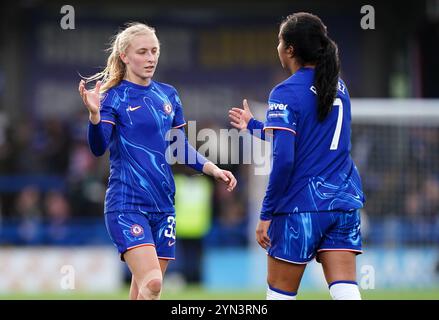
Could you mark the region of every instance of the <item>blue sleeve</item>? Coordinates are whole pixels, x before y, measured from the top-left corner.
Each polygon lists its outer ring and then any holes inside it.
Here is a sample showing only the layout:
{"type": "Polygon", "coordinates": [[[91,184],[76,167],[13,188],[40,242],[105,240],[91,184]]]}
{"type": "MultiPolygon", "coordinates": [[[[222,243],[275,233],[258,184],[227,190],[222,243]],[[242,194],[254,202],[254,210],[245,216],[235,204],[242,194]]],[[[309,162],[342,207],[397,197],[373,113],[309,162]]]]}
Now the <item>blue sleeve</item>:
{"type": "Polygon", "coordinates": [[[196,151],[194,147],[190,144],[186,136],[184,128],[180,128],[182,134],[177,135],[173,142],[179,144],[184,143],[183,148],[182,145],[175,148],[174,155],[180,164],[184,164],[190,167],[199,172],[202,172],[204,164],[209,161],[206,158],[196,151]]]}
{"type": "Polygon", "coordinates": [[[184,118],[183,107],[177,91],[176,91],[174,87],[174,93],[170,96],[170,100],[174,110],[174,116],[172,126],[174,128],[179,128],[185,125],[186,123],[185,119],[184,118]]]}
{"type": "Polygon", "coordinates": [[[291,132],[296,135],[297,125],[298,127],[299,107],[298,100],[292,88],[285,85],[280,85],[275,87],[270,94],[268,102],[269,106],[266,113],[266,121],[264,124],[264,130],[269,129],[283,129],[291,132]]]}
{"type": "Polygon", "coordinates": [[[169,98],[172,104],[174,111],[174,116],[172,126],[175,129],[180,129],[182,134],[177,135],[173,142],[179,144],[184,143],[184,145],[178,145],[174,151],[174,156],[180,164],[184,164],[199,172],[202,172],[204,164],[209,161],[195,150],[195,149],[189,142],[185,134],[184,125],[186,125],[186,121],[185,121],[182,103],[179,97],[177,90],[173,87],[173,92],[169,98]]]}
{"type": "Polygon", "coordinates": [[[100,121],[97,125],[93,124],[89,121],[88,130],[88,141],[90,149],[96,157],[100,156],[104,154],[106,150],[110,140],[113,128],[112,124],[106,122],[100,121]]]}
{"type": "Polygon", "coordinates": [[[294,164],[294,155],[295,135],[287,130],[273,130],[273,150],[272,167],[269,178],[269,181],[263,203],[260,218],[262,220],[271,220],[277,204],[279,203],[283,195],[293,172],[294,164]]]}
{"type": "Polygon", "coordinates": [[[88,140],[89,146],[93,154],[98,157],[104,154],[108,146],[111,136],[113,130],[113,126],[116,125],[116,110],[111,106],[119,104],[118,97],[111,88],[110,90],[102,94],[100,103],[101,105],[100,109],[100,113],[101,121],[95,125],[89,122],[88,129],[88,140]]]}
{"type": "Polygon", "coordinates": [[[109,123],[113,125],[117,124],[116,123],[116,112],[114,107],[112,106],[118,106],[120,102],[118,98],[117,94],[115,94],[113,90],[110,89],[109,91],[102,94],[100,105],[101,105],[100,110],[101,122],[109,123]]]}
{"type": "Polygon", "coordinates": [[[247,128],[251,134],[263,140],[265,140],[264,123],[255,119],[256,118],[251,118],[247,125],[247,128]]]}

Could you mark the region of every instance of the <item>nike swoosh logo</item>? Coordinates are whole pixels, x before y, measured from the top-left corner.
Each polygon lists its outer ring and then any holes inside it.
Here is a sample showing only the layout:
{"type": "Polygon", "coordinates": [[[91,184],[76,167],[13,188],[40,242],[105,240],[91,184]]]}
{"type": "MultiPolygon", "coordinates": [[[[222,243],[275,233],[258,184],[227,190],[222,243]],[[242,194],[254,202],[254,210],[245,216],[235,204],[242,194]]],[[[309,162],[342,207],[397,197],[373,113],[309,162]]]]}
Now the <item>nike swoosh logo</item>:
{"type": "Polygon", "coordinates": [[[132,107],[130,106],[126,109],[131,112],[136,110],[142,107],[140,106],[132,107]]]}
{"type": "Polygon", "coordinates": [[[174,245],[176,241],[174,240],[175,241],[169,240],[168,242],[168,246],[173,246],[174,245]]]}

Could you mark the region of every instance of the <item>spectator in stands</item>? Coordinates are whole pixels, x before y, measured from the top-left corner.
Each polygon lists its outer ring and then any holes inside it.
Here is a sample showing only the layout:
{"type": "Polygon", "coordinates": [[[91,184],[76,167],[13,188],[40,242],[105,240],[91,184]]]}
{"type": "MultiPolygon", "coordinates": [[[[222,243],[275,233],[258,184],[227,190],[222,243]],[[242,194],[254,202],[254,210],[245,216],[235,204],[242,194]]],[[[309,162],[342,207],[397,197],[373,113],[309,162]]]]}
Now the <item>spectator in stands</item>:
{"type": "Polygon", "coordinates": [[[70,153],[68,178],[69,192],[69,199],[74,213],[78,216],[101,216],[103,209],[103,202],[105,195],[105,184],[103,180],[103,175],[98,169],[98,162],[95,157],[91,154],[88,145],[84,142],[79,141],[74,143],[70,153]]]}
{"type": "Polygon", "coordinates": [[[71,209],[66,197],[62,192],[54,190],[47,193],[44,202],[45,212],[47,219],[47,223],[45,233],[45,244],[54,245],[67,245],[73,240],[70,227],[71,209]]]}
{"type": "Polygon", "coordinates": [[[59,119],[50,118],[44,120],[42,124],[43,126],[43,134],[40,140],[40,155],[43,168],[44,171],[51,174],[63,174],[67,172],[69,156],[69,152],[71,149],[71,140],[65,124],[63,121],[59,121],[59,119]]]}
{"type": "Polygon", "coordinates": [[[431,174],[423,180],[422,186],[418,189],[413,191],[407,195],[405,202],[406,213],[409,218],[419,221],[421,215],[429,221],[433,220],[438,217],[439,209],[439,179],[431,174]]]}
{"type": "Polygon", "coordinates": [[[22,190],[17,198],[15,211],[19,220],[17,228],[17,244],[27,244],[25,245],[37,244],[41,241],[42,233],[41,227],[42,225],[42,213],[40,199],[40,192],[36,187],[30,186],[22,190]]]}

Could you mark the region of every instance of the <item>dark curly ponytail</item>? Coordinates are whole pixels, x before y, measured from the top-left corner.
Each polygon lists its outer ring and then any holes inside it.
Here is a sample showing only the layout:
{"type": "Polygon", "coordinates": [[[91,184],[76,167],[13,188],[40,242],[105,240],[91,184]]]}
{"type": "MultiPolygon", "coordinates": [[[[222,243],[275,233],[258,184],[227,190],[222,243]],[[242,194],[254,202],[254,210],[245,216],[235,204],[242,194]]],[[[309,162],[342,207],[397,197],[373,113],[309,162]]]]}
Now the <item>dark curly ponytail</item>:
{"type": "Polygon", "coordinates": [[[318,98],[318,117],[319,121],[323,121],[327,116],[331,110],[337,91],[340,67],[337,44],[327,36],[326,27],[318,16],[308,13],[300,12],[289,16],[282,22],[280,34],[287,48],[291,45],[294,49],[294,56],[299,64],[303,65],[307,63],[315,64],[315,75],[314,84],[318,98]]]}

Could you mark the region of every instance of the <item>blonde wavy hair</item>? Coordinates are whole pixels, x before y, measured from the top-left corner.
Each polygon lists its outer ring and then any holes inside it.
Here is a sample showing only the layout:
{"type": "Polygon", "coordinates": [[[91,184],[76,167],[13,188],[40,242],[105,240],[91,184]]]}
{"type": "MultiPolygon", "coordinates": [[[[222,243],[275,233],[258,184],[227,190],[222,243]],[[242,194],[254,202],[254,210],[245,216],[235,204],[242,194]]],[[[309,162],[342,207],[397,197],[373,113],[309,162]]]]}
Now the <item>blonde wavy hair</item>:
{"type": "Polygon", "coordinates": [[[101,92],[104,92],[120,83],[125,76],[126,70],[126,64],[121,60],[120,55],[121,53],[125,53],[131,41],[135,36],[149,34],[153,33],[155,35],[156,32],[154,28],[142,23],[136,22],[132,22],[126,24],[124,29],[112,38],[111,44],[107,51],[111,52],[107,60],[107,64],[104,70],[89,77],[83,77],[86,83],[94,81],[102,81],[101,92]]]}

